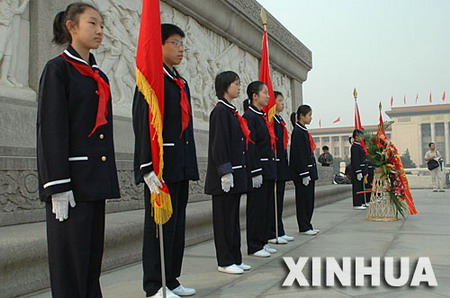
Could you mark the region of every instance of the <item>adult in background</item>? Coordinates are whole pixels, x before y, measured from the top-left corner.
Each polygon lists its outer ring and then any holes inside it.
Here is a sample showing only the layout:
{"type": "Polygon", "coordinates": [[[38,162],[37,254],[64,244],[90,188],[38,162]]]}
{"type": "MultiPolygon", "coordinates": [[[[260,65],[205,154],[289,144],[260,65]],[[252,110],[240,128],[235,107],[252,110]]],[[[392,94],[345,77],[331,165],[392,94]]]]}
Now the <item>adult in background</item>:
{"type": "Polygon", "coordinates": [[[328,146],[324,146],[323,145],[322,150],[323,153],[319,155],[318,162],[321,163],[322,166],[329,167],[333,162],[333,158],[330,152],[329,153],[329,148],[328,146]]]}
{"type": "Polygon", "coordinates": [[[433,188],[433,192],[446,192],[443,188],[442,175],[442,161],[443,163],[442,157],[440,153],[436,148],[436,144],[432,142],[428,144],[429,149],[424,156],[424,158],[427,163],[428,169],[430,170],[431,174],[433,188]]]}

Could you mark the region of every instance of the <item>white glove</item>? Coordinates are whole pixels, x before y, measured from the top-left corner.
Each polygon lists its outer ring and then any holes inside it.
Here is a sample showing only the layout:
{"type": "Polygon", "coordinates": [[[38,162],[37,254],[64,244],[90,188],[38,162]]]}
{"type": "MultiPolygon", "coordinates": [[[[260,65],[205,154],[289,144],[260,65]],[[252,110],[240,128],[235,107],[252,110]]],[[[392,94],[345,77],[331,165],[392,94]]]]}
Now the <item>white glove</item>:
{"type": "Polygon", "coordinates": [[[308,177],[304,177],[302,180],[302,182],[304,186],[308,186],[311,180],[310,176],[306,176],[308,177]]]}
{"type": "Polygon", "coordinates": [[[263,182],[263,176],[261,175],[257,175],[259,176],[252,177],[252,180],[253,188],[260,188],[263,182]]]}
{"type": "Polygon", "coordinates": [[[69,203],[72,208],[76,206],[76,202],[75,202],[72,190],[64,192],[55,194],[52,195],[52,212],[56,215],[56,219],[60,221],[61,222],[68,218],[69,203]]]}
{"type": "Polygon", "coordinates": [[[233,173],[229,173],[224,175],[221,178],[221,182],[222,190],[225,192],[229,192],[232,187],[233,189],[234,185],[233,173]]]}
{"type": "Polygon", "coordinates": [[[151,193],[153,193],[160,194],[159,189],[163,187],[162,183],[161,182],[154,171],[153,171],[145,175],[144,176],[144,180],[149,189],[150,189],[151,193]]]}
{"type": "Polygon", "coordinates": [[[361,181],[363,177],[363,174],[362,173],[358,173],[356,177],[358,181],[361,181]]]}

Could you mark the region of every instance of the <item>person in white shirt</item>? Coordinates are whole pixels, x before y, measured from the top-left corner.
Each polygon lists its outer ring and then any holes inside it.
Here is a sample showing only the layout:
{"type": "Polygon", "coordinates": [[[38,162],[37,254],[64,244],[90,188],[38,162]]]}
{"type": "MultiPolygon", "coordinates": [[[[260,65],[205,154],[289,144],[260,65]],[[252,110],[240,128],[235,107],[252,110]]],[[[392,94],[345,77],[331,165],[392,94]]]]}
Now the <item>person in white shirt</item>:
{"type": "Polygon", "coordinates": [[[424,158],[427,163],[433,160],[437,162],[439,166],[431,170],[430,169],[431,173],[433,188],[433,192],[444,192],[442,178],[442,166],[441,168],[442,159],[441,154],[436,150],[436,146],[435,143],[431,142],[430,144],[429,142],[429,149],[426,153],[424,158]]]}

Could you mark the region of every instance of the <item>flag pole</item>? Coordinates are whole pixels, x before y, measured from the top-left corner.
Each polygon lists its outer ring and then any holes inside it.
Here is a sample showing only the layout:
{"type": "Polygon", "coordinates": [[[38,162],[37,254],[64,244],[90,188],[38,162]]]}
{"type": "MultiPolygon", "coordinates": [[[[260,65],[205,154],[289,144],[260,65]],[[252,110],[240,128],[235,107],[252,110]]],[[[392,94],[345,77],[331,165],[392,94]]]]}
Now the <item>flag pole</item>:
{"type": "MultiPolygon", "coordinates": [[[[278,229],[278,215],[277,196],[277,180],[275,180],[274,187],[274,209],[275,217],[274,215],[275,223],[275,239],[277,245],[278,243],[279,232],[278,229]]],[[[264,31],[263,35],[267,30],[267,17],[265,11],[263,7],[261,7],[260,16],[264,31]]],[[[275,148],[275,161],[276,163],[277,155],[277,151],[275,148]]],[[[267,119],[268,121],[271,119],[267,119]]],[[[266,42],[268,42],[267,39],[266,42]]]]}
{"type": "Polygon", "coordinates": [[[158,224],[159,232],[160,251],[160,256],[161,272],[162,284],[162,288],[163,298],[165,298],[167,297],[166,288],[166,281],[165,264],[165,260],[164,255],[165,257],[163,234],[163,224],[158,224]]]}

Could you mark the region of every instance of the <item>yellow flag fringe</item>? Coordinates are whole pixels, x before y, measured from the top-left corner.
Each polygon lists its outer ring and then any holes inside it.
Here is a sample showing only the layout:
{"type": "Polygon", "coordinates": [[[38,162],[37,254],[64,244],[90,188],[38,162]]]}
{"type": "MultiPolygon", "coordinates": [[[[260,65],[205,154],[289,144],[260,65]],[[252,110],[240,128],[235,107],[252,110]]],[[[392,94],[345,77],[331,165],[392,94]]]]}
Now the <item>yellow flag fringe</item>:
{"type": "MultiPolygon", "coordinates": [[[[150,124],[155,128],[157,138],[160,150],[159,159],[159,173],[157,173],[159,179],[162,180],[162,170],[164,166],[163,153],[163,148],[162,129],[163,125],[161,112],[159,108],[158,99],[155,92],[139,69],[136,69],[136,83],[138,88],[143,95],[147,102],[152,115],[152,120],[150,124]]],[[[154,219],[156,224],[164,224],[169,220],[173,212],[170,195],[168,191],[166,192],[161,189],[159,194],[151,193],[151,204],[154,210],[154,219]]]]}

